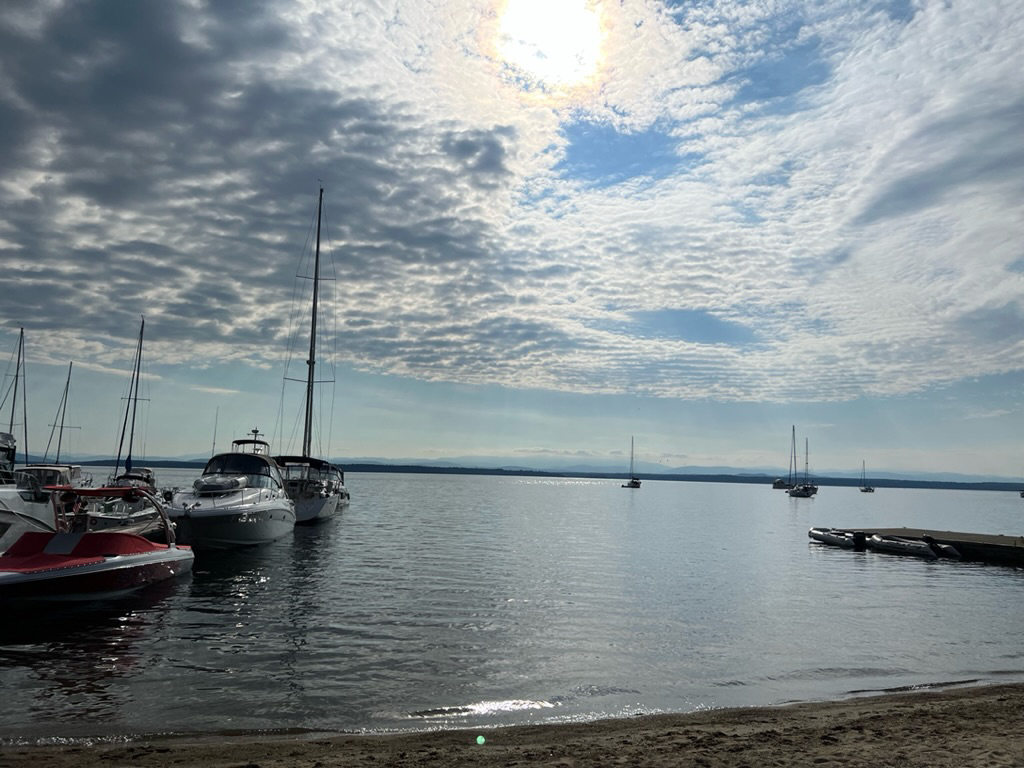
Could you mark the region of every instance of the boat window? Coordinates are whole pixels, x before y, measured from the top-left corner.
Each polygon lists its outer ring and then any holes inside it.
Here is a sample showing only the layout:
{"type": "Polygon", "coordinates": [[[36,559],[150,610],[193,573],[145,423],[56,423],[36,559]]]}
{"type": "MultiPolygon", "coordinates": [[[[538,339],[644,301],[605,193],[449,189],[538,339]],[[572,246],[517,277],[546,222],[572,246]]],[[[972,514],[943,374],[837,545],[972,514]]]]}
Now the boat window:
{"type": "Polygon", "coordinates": [[[236,474],[273,476],[272,468],[267,462],[251,454],[223,454],[213,457],[208,463],[203,474],[236,474]]]}

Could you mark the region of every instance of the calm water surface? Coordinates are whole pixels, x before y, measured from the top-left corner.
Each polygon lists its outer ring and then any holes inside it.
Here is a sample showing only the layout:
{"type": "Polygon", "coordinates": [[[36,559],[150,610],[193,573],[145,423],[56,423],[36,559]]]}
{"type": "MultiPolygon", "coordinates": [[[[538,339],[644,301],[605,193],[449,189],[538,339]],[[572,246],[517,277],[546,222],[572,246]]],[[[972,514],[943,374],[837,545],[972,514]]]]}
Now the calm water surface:
{"type": "MultiPolygon", "coordinates": [[[[126,736],[149,733],[279,729],[389,730],[547,722],[832,698],[909,686],[1024,679],[1024,570],[829,549],[807,540],[810,525],[857,527],[907,526],[1021,535],[1024,503],[1015,493],[882,489],[870,496],[851,488],[824,487],[815,499],[793,499],[766,486],[645,481],[641,490],[621,489],[618,481],[441,475],[349,474],[353,503],[344,516],[259,549],[226,555],[199,553],[193,574],[120,601],[3,615],[0,625],[0,741],[126,736]]],[[[161,485],[186,484],[189,474],[164,470],[161,485]]]]}

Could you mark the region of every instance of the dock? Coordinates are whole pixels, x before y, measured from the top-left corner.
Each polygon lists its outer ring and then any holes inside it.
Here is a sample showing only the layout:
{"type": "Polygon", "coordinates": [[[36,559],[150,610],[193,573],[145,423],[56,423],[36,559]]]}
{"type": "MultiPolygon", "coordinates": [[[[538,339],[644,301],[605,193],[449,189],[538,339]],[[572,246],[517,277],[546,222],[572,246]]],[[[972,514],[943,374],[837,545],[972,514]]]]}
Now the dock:
{"type": "Polygon", "coordinates": [[[840,528],[848,532],[862,531],[869,537],[874,534],[920,539],[929,536],[938,543],[952,545],[960,554],[962,560],[1014,566],[1024,566],[1024,536],[954,532],[909,528],[880,528],[871,530],[840,528]]]}

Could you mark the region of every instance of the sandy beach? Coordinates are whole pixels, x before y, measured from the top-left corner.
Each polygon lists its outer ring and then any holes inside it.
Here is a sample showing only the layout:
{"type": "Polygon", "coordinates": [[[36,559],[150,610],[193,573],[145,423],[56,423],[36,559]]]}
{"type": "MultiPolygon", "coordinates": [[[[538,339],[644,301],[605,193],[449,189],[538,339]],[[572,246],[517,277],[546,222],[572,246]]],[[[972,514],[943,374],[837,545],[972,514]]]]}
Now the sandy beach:
{"type": "Polygon", "coordinates": [[[155,768],[159,766],[202,766],[206,768],[376,768],[383,766],[547,766],[573,768],[588,766],[721,766],[759,768],[774,766],[888,766],[942,768],[948,766],[1024,766],[1024,683],[897,694],[824,703],[803,703],[784,707],[720,710],[678,715],[660,715],[578,724],[513,727],[480,731],[467,730],[389,735],[338,735],[296,738],[210,737],[178,737],[91,746],[4,747],[0,753],[2,768],[155,768]]]}

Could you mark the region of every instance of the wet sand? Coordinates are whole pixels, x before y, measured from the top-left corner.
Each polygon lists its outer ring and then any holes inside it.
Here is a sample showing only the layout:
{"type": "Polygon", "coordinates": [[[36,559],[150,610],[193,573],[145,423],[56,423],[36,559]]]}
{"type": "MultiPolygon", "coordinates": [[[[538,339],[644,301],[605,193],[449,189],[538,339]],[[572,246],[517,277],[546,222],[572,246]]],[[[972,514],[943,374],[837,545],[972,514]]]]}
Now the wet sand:
{"type": "Polygon", "coordinates": [[[0,747],[1,768],[155,768],[159,766],[201,766],[205,768],[375,768],[386,766],[495,766],[556,766],[562,768],[618,766],[676,767],[681,766],[722,766],[739,768],[884,766],[921,768],[1024,766],[1024,683],[898,694],[823,703],[805,703],[783,707],[722,710],[678,715],[661,715],[579,724],[533,726],[388,735],[343,735],[269,738],[196,736],[141,740],[131,743],[60,747],[0,747]]]}

